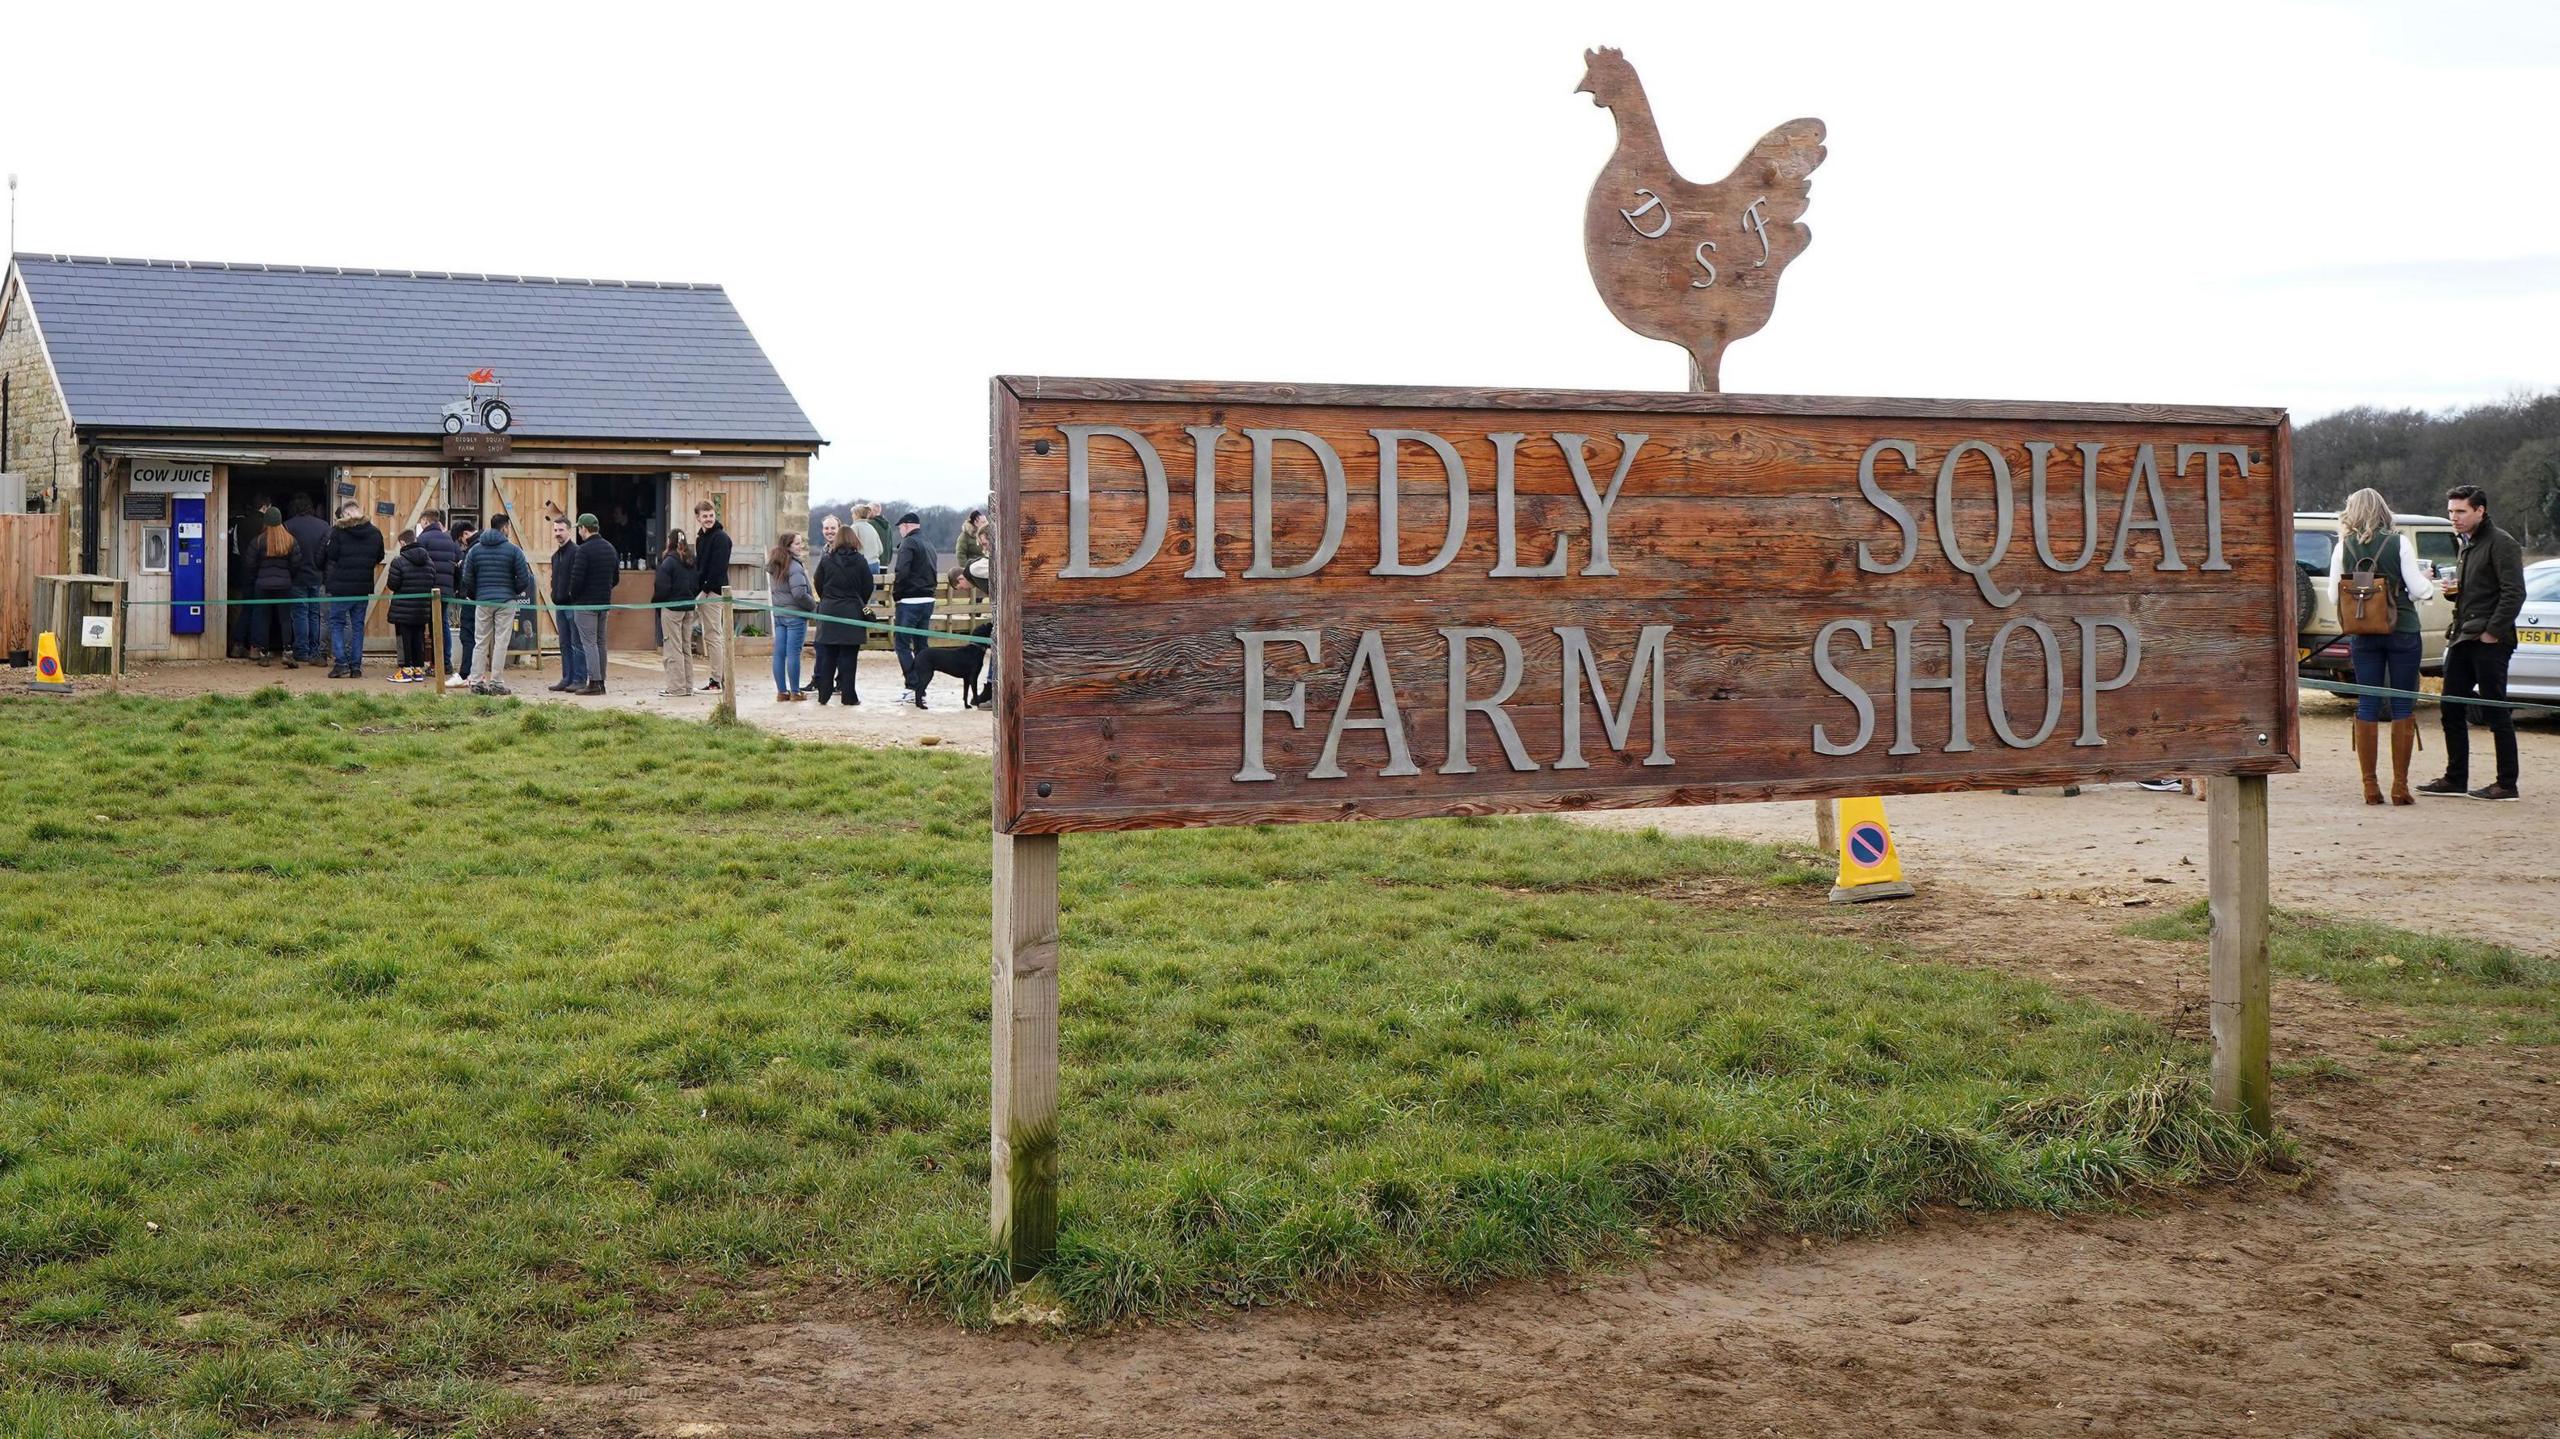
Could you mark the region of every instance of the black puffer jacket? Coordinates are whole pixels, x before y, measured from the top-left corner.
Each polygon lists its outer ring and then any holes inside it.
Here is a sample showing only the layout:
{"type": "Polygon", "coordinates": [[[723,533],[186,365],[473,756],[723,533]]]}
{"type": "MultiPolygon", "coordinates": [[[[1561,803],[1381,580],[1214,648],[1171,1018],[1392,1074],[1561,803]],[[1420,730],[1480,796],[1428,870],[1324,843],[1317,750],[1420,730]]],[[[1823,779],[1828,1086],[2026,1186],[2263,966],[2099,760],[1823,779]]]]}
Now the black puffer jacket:
{"type": "MultiPolygon", "coordinates": [[[[392,598],[388,606],[388,619],[396,625],[429,623],[432,616],[431,590],[437,588],[436,565],[432,552],[419,543],[412,543],[402,549],[390,564],[386,587],[392,598]]],[[[450,584],[443,587],[450,593],[450,584]]]]}
{"type": "Polygon", "coordinates": [[[657,563],[652,602],[669,606],[670,613],[681,613],[691,609],[699,593],[697,571],[690,562],[677,553],[669,552],[661,555],[657,563]]]}
{"type": "Polygon", "coordinates": [[[333,526],[323,552],[321,564],[323,589],[332,597],[356,597],[370,595],[374,588],[375,573],[385,557],[387,547],[380,529],[360,516],[341,520],[333,526]]]}
{"type": "Polygon", "coordinates": [[[818,564],[815,581],[819,599],[818,612],[831,618],[818,623],[814,640],[817,644],[862,646],[869,631],[859,623],[837,623],[833,621],[860,621],[875,586],[869,563],[859,550],[830,548],[818,564]]]}
{"type": "Polygon", "coordinates": [[[441,525],[419,531],[417,545],[427,552],[434,576],[434,588],[440,588],[450,596],[457,592],[459,567],[464,555],[463,547],[441,525]]]}
{"type": "Polygon", "coordinates": [[[299,546],[289,547],[281,554],[267,553],[266,536],[262,534],[252,546],[249,561],[249,592],[256,597],[270,598],[290,596],[301,579],[302,569],[299,546]]]}
{"type": "Polygon", "coordinates": [[[568,603],[583,605],[612,604],[620,570],[619,551],[599,533],[575,544],[574,549],[572,592],[568,603]]]}

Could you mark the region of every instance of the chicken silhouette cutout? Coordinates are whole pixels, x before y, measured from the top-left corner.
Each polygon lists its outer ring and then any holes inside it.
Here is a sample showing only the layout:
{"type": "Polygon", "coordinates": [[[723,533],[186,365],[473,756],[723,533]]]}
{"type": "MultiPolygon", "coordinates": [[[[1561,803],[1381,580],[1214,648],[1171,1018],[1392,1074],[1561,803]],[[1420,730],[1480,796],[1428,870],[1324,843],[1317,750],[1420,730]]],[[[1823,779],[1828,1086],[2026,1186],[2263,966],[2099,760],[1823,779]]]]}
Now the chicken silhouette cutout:
{"type": "Polygon", "coordinates": [[[1618,142],[1592,191],[1586,212],[1585,249],[1595,285],[1614,316],[1639,334],[1681,345],[1691,356],[1693,389],[1715,392],[1724,347],[1761,329],[1772,315],[1780,274],[1810,243],[1810,229],[1800,222],[1809,202],[1811,174],[1825,156],[1823,123],[1810,117],[1786,122],[1762,137],[1727,178],[1706,186],[1687,181],[1672,170],[1641,82],[1619,50],[1603,48],[1586,52],[1588,70],[1578,90],[1614,113],[1618,142]]]}

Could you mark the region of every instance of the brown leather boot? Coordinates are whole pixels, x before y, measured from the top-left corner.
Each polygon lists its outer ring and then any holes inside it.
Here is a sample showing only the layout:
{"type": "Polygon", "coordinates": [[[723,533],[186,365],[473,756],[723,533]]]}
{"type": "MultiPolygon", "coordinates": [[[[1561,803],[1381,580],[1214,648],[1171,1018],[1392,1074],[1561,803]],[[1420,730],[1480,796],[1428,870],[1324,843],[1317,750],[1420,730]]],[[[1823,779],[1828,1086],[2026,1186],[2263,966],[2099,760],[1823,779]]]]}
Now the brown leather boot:
{"type": "Polygon", "coordinates": [[[2395,805],[2412,805],[2415,801],[2407,780],[2417,739],[2417,722],[2413,716],[2392,720],[2391,729],[2391,753],[2393,776],[2391,803],[2395,805]]]}
{"type": "Polygon", "coordinates": [[[2377,777],[2377,754],[2380,725],[2376,722],[2358,720],[2353,722],[2353,745],[2361,773],[2365,804],[2381,805],[2386,802],[2377,777]]]}

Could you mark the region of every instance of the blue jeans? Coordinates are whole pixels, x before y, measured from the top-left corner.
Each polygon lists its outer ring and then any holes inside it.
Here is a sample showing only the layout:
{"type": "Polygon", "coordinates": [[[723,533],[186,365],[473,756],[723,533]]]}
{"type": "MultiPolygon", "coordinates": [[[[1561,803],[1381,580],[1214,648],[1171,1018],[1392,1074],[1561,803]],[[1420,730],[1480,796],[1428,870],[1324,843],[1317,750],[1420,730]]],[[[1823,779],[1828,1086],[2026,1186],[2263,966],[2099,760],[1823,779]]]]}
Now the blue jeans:
{"type": "MultiPolygon", "coordinates": [[[[2419,632],[2395,632],[2384,635],[2348,635],[2349,653],[2357,685],[2415,692],[2418,683],[2422,646],[2419,632]]],[[[2377,723],[2387,717],[2395,720],[2413,717],[2415,701],[2413,697],[2361,695],[2357,698],[2357,720],[2377,723]]]]}
{"type": "Polygon", "coordinates": [[[776,616],[775,622],[775,645],[772,658],[773,677],[778,693],[797,693],[801,691],[802,668],[802,649],[807,635],[809,622],[805,619],[776,616]]]}
{"type": "Polygon", "coordinates": [[[316,661],[324,647],[325,622],[320,604],[307,602],[319,599],[323,592],[318,586],[298,586],[291,592],[295,599],[306,602],[289,605],[292,654],[300,661],[316,661]]]}
{"type": "Polygon", "coordinates": [[[336,667],[351,670],[361,670],[365,614],[370,604],[370,597],[333,597],[328,603],[328,627],[332,661],[336,667]]]}
{"type": "Polygon", "coordinates": [[[588,677],[580,642],[579,628],[574,615],[559,615],[555,611],[555,617],[563,622],[557,625],[561,655],[562,679],[565,684],[582,685],[588,677]]]}
{"type": "Polygon", "coordinates": [[[923,654],[929,642],[922,633],[910,634],[909,630],[922,631],[930,625],[935,603],[929,598],[893,601],[891,618],[898,629],[893,635],[892,646],[908,692],[923,695],[931,677],[931,671],[924,667],[923,654]]]}

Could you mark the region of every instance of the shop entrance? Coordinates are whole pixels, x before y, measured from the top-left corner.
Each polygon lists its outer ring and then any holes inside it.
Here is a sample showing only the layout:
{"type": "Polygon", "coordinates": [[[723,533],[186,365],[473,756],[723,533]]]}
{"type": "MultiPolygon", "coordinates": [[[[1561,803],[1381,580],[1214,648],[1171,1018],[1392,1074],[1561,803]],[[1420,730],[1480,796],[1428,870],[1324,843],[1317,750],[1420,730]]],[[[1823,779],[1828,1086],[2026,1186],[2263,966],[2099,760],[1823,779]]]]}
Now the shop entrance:
{"type": "MultiPolygon", "coordinates": [[[[663,541],[671,502],[672,475],[661,473],[578,473],[575,480],[576,514],[595,514],[602,534],[616,549],[623,571],[613,592],[616,604],[647,604],[654,590],[654,555],[663,541]]],[[[658,644],[657,616],[645,609],[610,612],[604,626],[607,653],[647,656],[658,644]]]]}
{"type": "Polygon", "coordinates": [[[663,542],[670,500],[671,476],[667,474],[580,473],[575,477],[576,505],[573,514],[593,513],[599,519],[603,536],[616,547],[624,569],[650,569],[658,546],[663,542]]]}
{"type": "MultiPolygon", "coordinates": [[[[289,520],[298,513],[311,513],[327,523],[332,516],[331,493],[335,468],[324,464],[273,464],[257,466],[233,466],[230,473],[218,542],[226,559],[226,594],[233,599],[249,597],[255,558],[246,552],[261,530],[254,517],[263,509],[272,508],[289,520]]],[[[232,606],[227,608],[227,651],[232,658],[244,657],[253,637],[253,627],[266,621],[265,606],[232,606]]]]}

